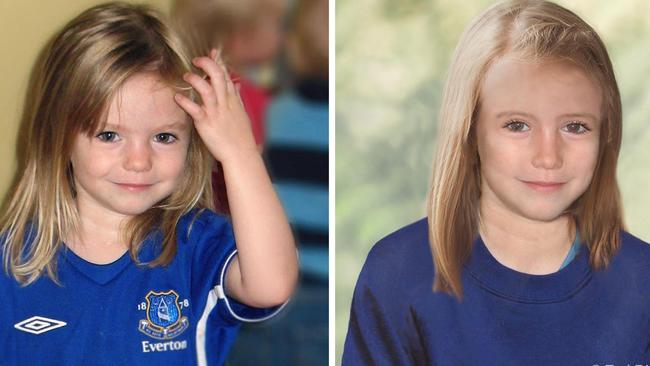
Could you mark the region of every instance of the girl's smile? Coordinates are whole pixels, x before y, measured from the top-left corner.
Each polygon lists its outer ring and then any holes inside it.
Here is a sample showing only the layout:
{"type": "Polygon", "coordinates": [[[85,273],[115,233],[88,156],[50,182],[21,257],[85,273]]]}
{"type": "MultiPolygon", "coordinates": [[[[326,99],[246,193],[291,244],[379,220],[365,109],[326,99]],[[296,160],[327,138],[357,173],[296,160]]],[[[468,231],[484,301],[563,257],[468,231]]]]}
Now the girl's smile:
{"type": "Polygon", "coordinates": [[[533,181],[521,181],[524,183],[534,190],[541,192],[554,192],[560,189],[566,183],[562,182],[555,182],[533,181]]]}
{"type": "Polygon", "coordinates": [[[136,184],[120,183],[116,183],[118,186],[128,191],[135,192],[139,192],[147,190],[154,185],[152,184],[136,184]]]}

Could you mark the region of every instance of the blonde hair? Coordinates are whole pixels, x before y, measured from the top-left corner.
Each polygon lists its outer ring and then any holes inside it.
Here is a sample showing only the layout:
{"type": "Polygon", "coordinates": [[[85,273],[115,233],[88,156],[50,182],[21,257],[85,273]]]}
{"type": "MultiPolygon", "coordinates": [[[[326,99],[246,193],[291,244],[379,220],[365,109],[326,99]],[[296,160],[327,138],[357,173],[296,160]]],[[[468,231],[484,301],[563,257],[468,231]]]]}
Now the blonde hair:
{"type": "MultiPolygon", "coordinates": [[[[0,220],[5,271],[10,272],[23,286],[32,283],[45,271],[49,277],[56,281],[56,255],[62,245],[62,240],[78,233],[79,223],[70,159],[72,146],[76,137],[84,133],[90,135],[102,128],[110,102],[125,80],[139,72],[154,72],[171,87],[197,98],[182,81],[182,75],[191,70],[189,59],[178,38],[159,13],[145,6],[116,3],[109,3],[88,9],[68,23],[48,44],[34,71],[32,86],[33,109],[23,117],[23,157],[12,188],[4,204],[3,216],[0,220]]],[[[184,175],[179,189],[153,207],[129,220],[122,229],[132,258],[138,263],[138,254],[143,241],[154,230],[159,230],[163,238],[160,255],[148,264],[152,266],[169,264],[176,253],[176,226],[181,217],[195,207],[213,208],[210,176],[211,160],[209,153],[192,126],[184,175]]]]}
{"type": "Polygon", "coordinates": [[[460,276],[462,266],[470,255],[473,241],[478,234],[478,207],[480,196],[480,169],[475,132],[475,124],[480,104],[480,85],[491,64],[507,53],[513,53],[532,60],[558,59],[574,63],[597,81],[603,92],[603,115],[597,165],[591,182],[587,189],[570,208],[582,238],[589,246],[591,267],[595,269],[605,268],[620,245],[619,233],[623,226],[621,200],[616,178],[616,165],[621,143],[622,114],[620,96],[612,66],[604,44],[592,27],[571,11],[547,1],[525,0],[502,2],[492,6],[472,21],[461,38],[453,56],[443,94],[438,140],[433,176],[429,191],[428,206],[429,238],[435,266],[434,290],[450,293],[460,299],[462,295],[460,276]]]}

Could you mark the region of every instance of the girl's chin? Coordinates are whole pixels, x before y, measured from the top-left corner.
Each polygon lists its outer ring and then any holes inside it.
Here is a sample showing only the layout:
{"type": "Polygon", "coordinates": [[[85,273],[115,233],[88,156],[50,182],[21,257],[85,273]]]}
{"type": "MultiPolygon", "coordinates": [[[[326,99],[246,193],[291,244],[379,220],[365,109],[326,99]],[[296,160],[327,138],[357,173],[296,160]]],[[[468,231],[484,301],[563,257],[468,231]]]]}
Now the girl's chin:
{"type": "Polygon", "coordinates": [[[549,208],[529,209],[520,211],[520,215],[532,221],[549,222],[549,223],[559,219],[562,219],[568,215],[567,211],[568,207],[560,209],[556,208],[549,208]]]}
{"type": "Polygon", "coordinates": [[[141,214],[145,212],[153,206],[145,205],[141,206],[131,205],[132,206],[124,207],[115,207],[114,210],[115,211],[122,215],[127,216],[136,216],[141,214]]]}

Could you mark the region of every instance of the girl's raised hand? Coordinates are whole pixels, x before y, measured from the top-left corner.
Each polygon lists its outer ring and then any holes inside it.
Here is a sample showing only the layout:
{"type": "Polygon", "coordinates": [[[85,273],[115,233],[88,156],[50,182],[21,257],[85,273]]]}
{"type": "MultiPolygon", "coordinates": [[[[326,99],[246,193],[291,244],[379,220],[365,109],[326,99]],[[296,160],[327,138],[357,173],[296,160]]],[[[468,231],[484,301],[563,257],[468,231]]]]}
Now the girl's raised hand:
{"type": "Polygon", "coordinates": [[[195,127],[206,146],[215,159],[223,163],[243,152],[258,152],[253,136],[249,119],[238,92],[216,50],[212,49],[208,57],[204,56],[193,59],[192,63],[206,73],[206,79],[194,73],[186,73],[182,78],[197,91],[201,98],[202,104],[196,102],[181,94],[175,94],[175,101],[193,118],[195,127]]]}

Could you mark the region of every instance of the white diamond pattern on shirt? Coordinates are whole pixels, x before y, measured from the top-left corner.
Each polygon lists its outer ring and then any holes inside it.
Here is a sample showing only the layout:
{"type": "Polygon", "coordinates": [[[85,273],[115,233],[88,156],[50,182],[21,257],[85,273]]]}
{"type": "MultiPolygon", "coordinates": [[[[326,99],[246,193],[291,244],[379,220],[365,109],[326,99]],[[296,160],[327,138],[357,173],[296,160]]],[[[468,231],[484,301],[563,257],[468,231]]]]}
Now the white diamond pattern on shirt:
{"type": "Polygon", "coordinates": [[[67,323],[62,321],[52,319],[40,316],[34,316],[15,324],[14,327],[19,330],[30,333],[38,335],[67,325],[67,323]]]}

